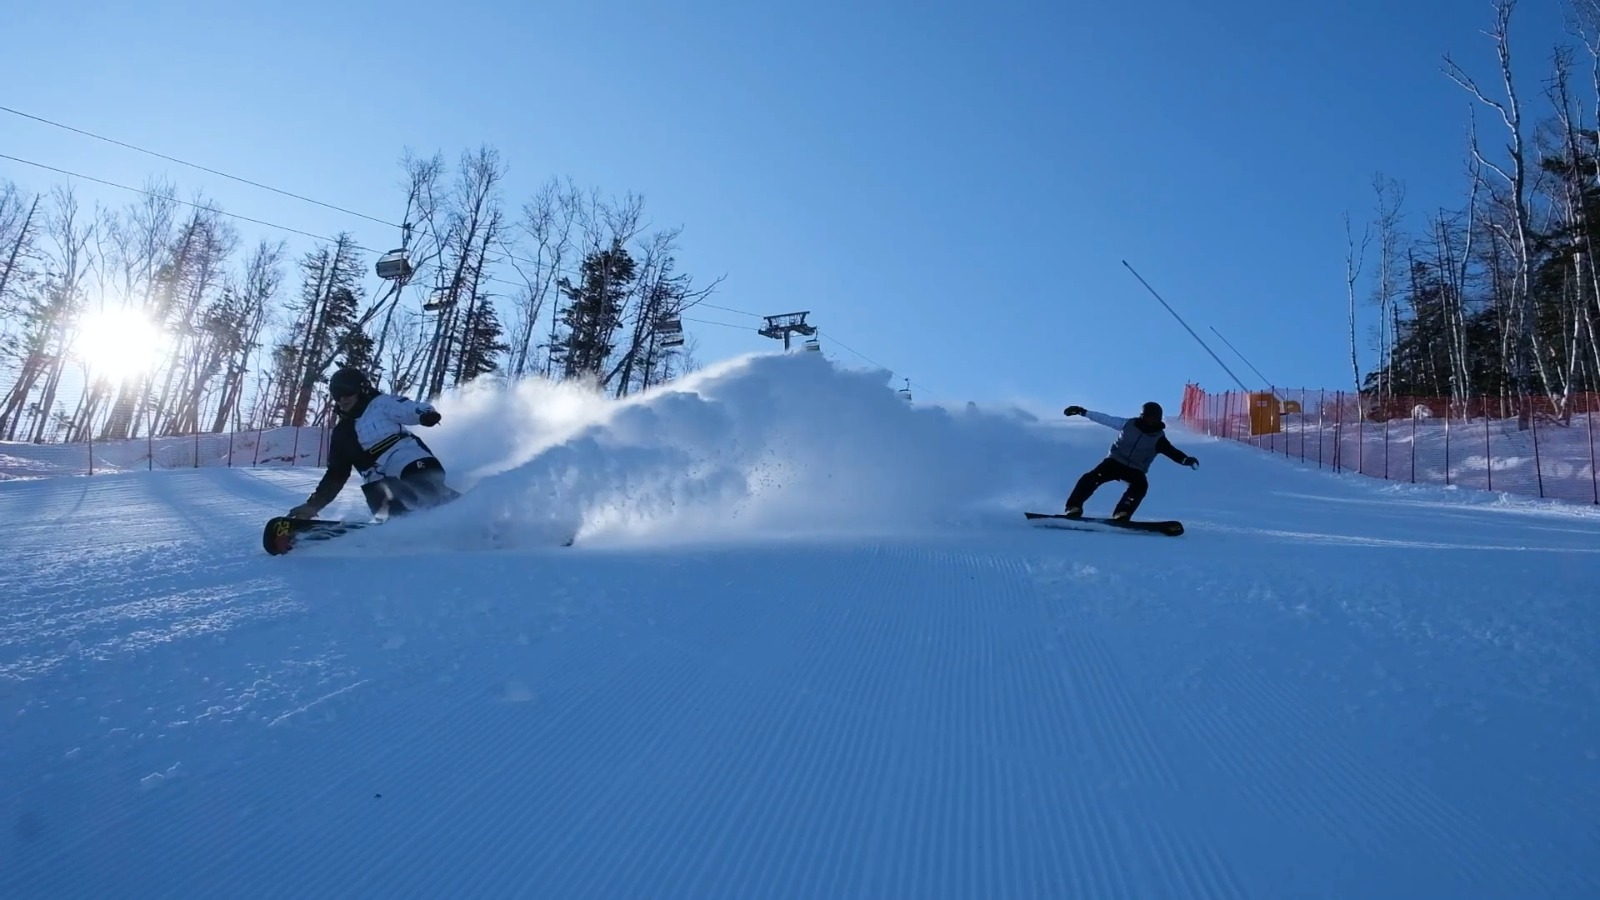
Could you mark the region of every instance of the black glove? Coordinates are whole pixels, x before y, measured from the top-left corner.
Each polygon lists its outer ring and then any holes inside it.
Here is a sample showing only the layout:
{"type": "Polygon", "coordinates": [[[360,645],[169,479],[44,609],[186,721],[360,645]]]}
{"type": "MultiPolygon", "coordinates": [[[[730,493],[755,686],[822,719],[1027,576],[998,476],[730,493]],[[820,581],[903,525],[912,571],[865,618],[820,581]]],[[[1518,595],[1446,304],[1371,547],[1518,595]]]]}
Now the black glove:
{"type": "Polygon", "coordinates": [[[420,424],[426,427],[431,427],[437,424],[441,419],[441,415],[436,411],[431,410],[421,414],[419,418],[420,424]]]}
{"type": "Polygon", "coordinates": [[[1198,459],[1192,456],[1188,456],[1182,464],[1192,469],[1197,469],[1199,464],[1198,459]]]}
{"type": "Polygon", "coordinates": [[[1069,416],[1080,416],[1085,415],[1087,411],[1085,407],[1074,405],[1064,408],[1064,415],[1069,416]]]}
{"type": "Polygon", "coordinates": [[[308,502],[299,505],[291,509],[287,514],[290,518],[301,519],[307,519],[314,518],[321,509],[308,502]]]}

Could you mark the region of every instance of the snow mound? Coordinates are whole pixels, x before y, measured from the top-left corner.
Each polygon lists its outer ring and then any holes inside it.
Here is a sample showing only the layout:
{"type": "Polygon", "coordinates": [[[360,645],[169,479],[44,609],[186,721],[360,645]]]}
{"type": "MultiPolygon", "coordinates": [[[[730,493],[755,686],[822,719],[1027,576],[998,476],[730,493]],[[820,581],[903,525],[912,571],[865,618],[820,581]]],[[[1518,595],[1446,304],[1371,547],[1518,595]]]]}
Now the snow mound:
{"type": "Polygon", "coordinates": [[[423,434],[467,496],[429,516],[389,523],[380,546],[409,550],[421,544],[453,549],[547,546],[575,536],[587,543],[856,535],[946,529],[1016,512],[1024,500],[1059,505],[1059,496],[1039,497],[1084,460],[1060,442],[1072,429],[1049,429],[1025,411],[912,406],[890,386],[888,372],[845,370],[813,355],[760,354],[735,358],[655,390],[620,400],[600,397],[571,384],[527,382],[508,388],[479,388],[441,399],[445,422],[423,434]]]}

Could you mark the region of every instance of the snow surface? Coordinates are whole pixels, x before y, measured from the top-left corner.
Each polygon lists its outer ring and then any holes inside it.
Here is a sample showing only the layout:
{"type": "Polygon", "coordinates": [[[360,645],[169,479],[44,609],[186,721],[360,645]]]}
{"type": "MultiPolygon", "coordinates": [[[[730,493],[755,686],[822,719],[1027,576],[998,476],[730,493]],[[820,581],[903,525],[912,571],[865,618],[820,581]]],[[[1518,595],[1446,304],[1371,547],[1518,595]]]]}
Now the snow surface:
{"type": "MultiPolygon", "coordinates": [[[[1185,520],[1185,537],[1055,531],[1025,524],[1021,509],[1057,510],[1076,476],[1101,458],[1112,432],[1085,422],[905,404],[880,373],[850,373],[809,357],[775,355],[735,360],[644,398],[612,404],[548,385],[444,399],[445,422],[425,435],[469,494],[450,508],[270,558],[259,547],[260,524],[306,496],[316,468],[220,466],[0,482],[5,567],[0,568],[0,815],[0,897],[762,897],[1581,897],[1600,892],[1600,518],[1592,507],[1335,476],[1232,442],[1173,432],[1200,470],[1156,462],[1144,516],[1185,520]]],[[[364,511],[353,483],[329,513],[364,511]]],[[[1110,510],[1115,484],[1092,500],[1092,513],[1110,510]]]]}

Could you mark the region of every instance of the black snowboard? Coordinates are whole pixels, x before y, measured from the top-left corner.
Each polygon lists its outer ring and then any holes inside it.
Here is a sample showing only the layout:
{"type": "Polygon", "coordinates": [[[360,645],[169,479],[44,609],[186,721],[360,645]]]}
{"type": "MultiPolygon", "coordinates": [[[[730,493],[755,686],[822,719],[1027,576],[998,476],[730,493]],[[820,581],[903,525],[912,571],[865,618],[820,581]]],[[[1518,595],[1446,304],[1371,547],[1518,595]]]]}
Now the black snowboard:
{"type": "MultiPolygon", "coordinates": [[[[1179,536],[1185,532],[1182,522],[1175,520],[1158,521],[1140,520],[1125,520],[1117,521],[1107,518],[1085,516],[1069,517],[1063,514],[1051,514],[1032,512],[1024,512],[1025,517],[1030,520],[1046,520],[1040,523],[1055,527],[1072,529],[1081,523],[1137,532],[1161,534],[1168,536],[1179,536]]],[[[1100,531],[1104,529],[1091,527],[1091,528],[1076,528],[1076,530],[1100,531]]]]}
{"type": "Polygon", "coordinates": [[[263,547],[269,555],[283,555],[302,542],[325,540],[378,523],[375,522],[322,520],[318,519],[298,519],[285,516],[275,516],[268,520],[263,529],[263,547]]]}

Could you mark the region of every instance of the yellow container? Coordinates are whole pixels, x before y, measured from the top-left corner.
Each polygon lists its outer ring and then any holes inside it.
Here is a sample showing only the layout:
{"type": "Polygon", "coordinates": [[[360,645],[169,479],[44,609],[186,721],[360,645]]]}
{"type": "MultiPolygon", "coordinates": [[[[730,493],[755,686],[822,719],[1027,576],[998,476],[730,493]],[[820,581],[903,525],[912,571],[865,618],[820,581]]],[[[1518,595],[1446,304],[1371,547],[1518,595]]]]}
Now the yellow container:
{"type": "Polygon", "coordinates": [[[1255,392],[1250,395],[1250,420],[1252,436],[1279,432],[1281,428],[1279,402],[1275,395],[1269,392],[1255,392]]]}

